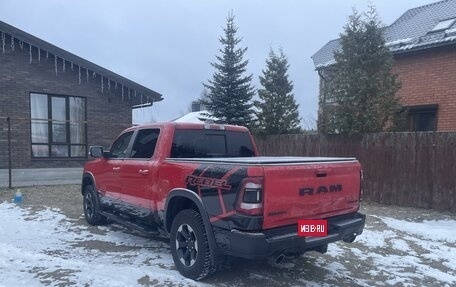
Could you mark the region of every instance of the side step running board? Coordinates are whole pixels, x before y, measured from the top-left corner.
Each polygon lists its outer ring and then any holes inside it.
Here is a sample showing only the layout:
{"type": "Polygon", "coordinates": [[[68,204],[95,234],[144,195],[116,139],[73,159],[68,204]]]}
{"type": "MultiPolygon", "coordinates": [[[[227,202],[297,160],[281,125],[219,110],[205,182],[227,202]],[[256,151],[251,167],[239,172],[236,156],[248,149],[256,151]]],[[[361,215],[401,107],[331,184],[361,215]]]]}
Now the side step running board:
{"type": "Polygon", "coordinates": [[[139,224],[129,221],[126,219],[122,217],[108,212],[102,211],[101,210],[100,214],[113,221],[117,223],[139,232],[145,236],[148,237],[156,237],[160,235],[160,232],[156,230],[150,229],[139,224]]]}

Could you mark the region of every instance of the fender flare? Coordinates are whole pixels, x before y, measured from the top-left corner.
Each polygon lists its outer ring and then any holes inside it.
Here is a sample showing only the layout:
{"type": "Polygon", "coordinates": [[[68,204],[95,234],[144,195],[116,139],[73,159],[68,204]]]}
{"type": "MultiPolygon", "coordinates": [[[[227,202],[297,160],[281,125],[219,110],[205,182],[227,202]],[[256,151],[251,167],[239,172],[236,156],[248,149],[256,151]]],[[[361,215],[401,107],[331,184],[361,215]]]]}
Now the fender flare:
{"type": "Polygon", "coordinates": [[[84,193],[84,181],[87,179],[89,179],[92,183],[94,187],[95,191],[97,191],[95,178],[93,174],[91,172],[85,171],[82,176],[81,185],[81,193],[84,193]]]}
{"type": "Polygon", "coordinates": [[[192,191],[187,189],[181,188],[171,190],[167,197],[165,205],[164,214],[164,226],[167,232],[170,232],[167,227],[168,226],[167,219],[168,206],[172,199],[178,197],[183,197],[188,199],[192,201],[196,205],[201,216],[203,220],[205,230],[207,235],[208,241],[209,246],[212,251],[211,254],[211,260],[213,264],[216,264],[216,259],[217,247],[213,230],[208,215],[201,198],[196,194],[192,191]]]}

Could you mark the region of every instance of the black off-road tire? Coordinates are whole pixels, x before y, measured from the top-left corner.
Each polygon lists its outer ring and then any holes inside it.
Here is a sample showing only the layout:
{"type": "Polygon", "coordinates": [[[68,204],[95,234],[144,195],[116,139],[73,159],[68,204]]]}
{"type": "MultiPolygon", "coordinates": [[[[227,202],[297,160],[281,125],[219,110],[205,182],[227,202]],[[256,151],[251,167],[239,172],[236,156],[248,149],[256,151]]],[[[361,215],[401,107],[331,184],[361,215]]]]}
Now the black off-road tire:
{"type": "Polygon", "coordinates": [[[206,277],[216,270],[215,266],[212,265],[211,258],[211,250],[208,242],[208,238],[205,229],[203,220],[200,214],[196,211],[192,209],[188,209],[180,211],[173,221],[170,234],[170,243],[173,260],[178,271],[185,277],[195,280],[200,280],[206,277]]]}
{"type": "Polygon", "coordinates": [[[103,225],[107,223],[107,218],[100,214],[100,204],[98,195],[94,189],[93,185],[88,185],[84,188],[83,199],[83,206],[85,218],[87,222],[91,225],[103,225]]]}

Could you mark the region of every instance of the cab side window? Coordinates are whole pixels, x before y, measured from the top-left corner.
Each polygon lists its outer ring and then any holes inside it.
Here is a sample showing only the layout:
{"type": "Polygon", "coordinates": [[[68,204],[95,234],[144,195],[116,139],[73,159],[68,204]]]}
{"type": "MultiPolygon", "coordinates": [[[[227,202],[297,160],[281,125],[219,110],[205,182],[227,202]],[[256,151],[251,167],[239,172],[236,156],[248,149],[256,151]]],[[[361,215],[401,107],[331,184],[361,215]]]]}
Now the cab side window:
{"type": "Polygon", "coordinates": [[[138,131],[138,132],[132,148],[131,154],[130,158],[139,158],[148,159],[152,157],[154,153],[159,135],[160,131],[159,129],[142,129],[138,131]]]}
{"type": "Polygon", "coordinates": [[[128,149],[131,138],[133,134],[133,131],[131,131],[121,135],[112,145],[110,150],[111,154],[111,158],[124,158],[128,157],[129,152],[128,149]]]}

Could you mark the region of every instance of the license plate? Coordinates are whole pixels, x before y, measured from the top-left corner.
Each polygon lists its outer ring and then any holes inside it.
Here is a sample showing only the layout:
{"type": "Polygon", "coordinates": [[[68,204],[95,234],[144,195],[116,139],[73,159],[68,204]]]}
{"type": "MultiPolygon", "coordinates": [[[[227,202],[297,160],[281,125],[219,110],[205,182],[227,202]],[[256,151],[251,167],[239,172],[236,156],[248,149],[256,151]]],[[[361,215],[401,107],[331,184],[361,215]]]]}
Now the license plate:
{"type": "Polygon", "coordinates": [[[328,225],[327,220],[298,220],[298,236],[306,236],[320,237],[327,236],[328,232],[328,225]]]}

